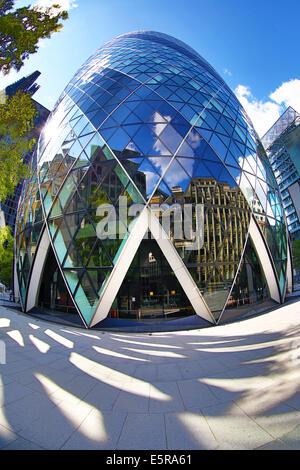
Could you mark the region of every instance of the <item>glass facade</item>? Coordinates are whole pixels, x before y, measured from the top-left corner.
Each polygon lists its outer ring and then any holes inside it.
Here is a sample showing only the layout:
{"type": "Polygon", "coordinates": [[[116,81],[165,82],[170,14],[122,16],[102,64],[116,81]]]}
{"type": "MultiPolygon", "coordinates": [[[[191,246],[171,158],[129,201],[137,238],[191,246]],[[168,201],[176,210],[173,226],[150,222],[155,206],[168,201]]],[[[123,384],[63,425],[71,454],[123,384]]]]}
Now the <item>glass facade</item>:
{"type": "Polygon", "coordinates": [[[292,239],[300,239],[300,115],[293,108],[289,107],[263,137],[262,142],[265,148],[280,190],[288,228],[292,239]]]}
{"type": "Polygon", "coordinates": [[[133,319],[139,321],[172,319],[195,314],[198,300],[208,311],[212,323],[221,322],[226,306],[232,309],[242,301],[249,307],[271,296],[263,265],[251,240],[251,223],[257,225],[271,264],[276,285],[282,302],[286,291],[287,249],[286,227],[278,187],[265,152],[244,110],[224,81],[202,57],[182,42],[164,34],[152,32],[136,32],[121,36],[107,43],[86,61],[64,90],[43,130],[32,163],[31,177],[24,189],[18,215],[16,239],[16,265],[23,309],[28,310],[28,289],[36,281],[33,274],[39,251],[39,242],[46,230],[49,238],[48,254],[39,273],[40,281],[35,304],[61,310],[61,296],[67,303],[70,311],[76,311],[86,326],[93,326],[104,310],[109,317],[133,319]],[[139,221],[145,210],[151,223],[141,228],[139,221]],[[128,269],[123,273],[121,258],[129,252],[128,269]],[[159,242],[153,226],[158,226],[167,242],[159,242]],[[142,237],[132,244],[133,237],[142,231],[142,237]],[[113,293],[107,302],[105,295],[110,288],[113,293]]]}

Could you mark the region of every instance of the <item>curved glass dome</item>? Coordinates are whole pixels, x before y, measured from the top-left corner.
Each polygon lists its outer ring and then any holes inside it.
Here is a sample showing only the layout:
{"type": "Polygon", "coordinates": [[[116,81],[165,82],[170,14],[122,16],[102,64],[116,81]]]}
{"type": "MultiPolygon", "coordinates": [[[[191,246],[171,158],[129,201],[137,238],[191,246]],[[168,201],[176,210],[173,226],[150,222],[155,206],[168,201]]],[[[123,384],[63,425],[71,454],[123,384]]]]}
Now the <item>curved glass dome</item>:
{"type": "Polygon", "coordinates": [[[282,303],[291,279],[287,232],[278,188],[263,148],[243,108],[221,77],[199,54],[181,41],[164,34],[148,31],[139,31],[117,37],[95,52],[81,67],[62,93],[42,132],[31,166],[31,177],[24,186],[18,213],[16,236],[16,277],[24,311],[30,311],[36,307],[52,312],[78,315],[87,328],[99,324],[107,317],[120,324],[172,321],[195,316],[213,324],[252,310],[254,305],[271,299],[282,303]]]}

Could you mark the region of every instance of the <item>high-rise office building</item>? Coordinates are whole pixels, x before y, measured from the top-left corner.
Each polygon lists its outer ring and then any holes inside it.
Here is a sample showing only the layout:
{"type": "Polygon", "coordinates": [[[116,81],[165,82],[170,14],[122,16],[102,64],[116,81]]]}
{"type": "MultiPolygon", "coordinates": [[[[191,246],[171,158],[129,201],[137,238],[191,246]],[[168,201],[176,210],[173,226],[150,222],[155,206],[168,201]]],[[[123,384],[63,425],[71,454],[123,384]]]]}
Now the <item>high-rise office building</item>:
{"type": "Polygon", "coordinates": [[[288,227],[292,239],[300,239],[300,114],[291,107],[288,107],[285,111],[275,123],[261,139],[269,159],[277,181],[280,190],[288,227]]]}
{"type": "Polygon", "coordinates": [[[184,316],[199,316],[208,324],[216,324],[253,309],[254,305],[267,299],[282,303],[292,282],[290,252],[278,185],[262,145],[240,103],[219,74],[194,50],[182,42],[165,34],[142,31],[123,35],[107,43],[84,63],[62,93],[40,136],[30,179],[24,187],[17,217],[16,244],[16,279],[24,312],[29,312],[36,307],[52,312],[76,313],[86,327],[92,327],[108,317],[122,325],[125,320],[142,322],[165,321],[181,322],[184,316]]]}

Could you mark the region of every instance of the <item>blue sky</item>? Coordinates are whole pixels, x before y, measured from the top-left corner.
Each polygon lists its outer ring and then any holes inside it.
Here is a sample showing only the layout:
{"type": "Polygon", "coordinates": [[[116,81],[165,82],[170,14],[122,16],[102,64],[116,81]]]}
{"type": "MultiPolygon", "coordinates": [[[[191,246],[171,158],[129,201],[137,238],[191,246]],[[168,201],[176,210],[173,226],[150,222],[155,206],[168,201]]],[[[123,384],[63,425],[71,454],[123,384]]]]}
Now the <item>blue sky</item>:
{"type": "Polygon", "coordinates": [[[212,65],[236,93],[251,118],[258,133],[262,136],[279,116],[286,106],[290,105],[300,112],[300,65],[299,34],[300,0],[214,0],[58,0],[53,2],[46,0],[34,0],[27,2],[23,0],[17,0],[14,4],[18,7],[37,3],[42,4],[59,3],[69,11],[69,18],[64,24],[63,30],[49,39],[42,40],[38,53],[31,56],[18,74],[14,73],[7,77],[0,76],[0,88],[38,69],[42,74],[38,82],[42,88],[35,94],[35,99],[51,109],[64,88],[80,66],[92,53],[106,42],[121,34],[137,30],[155,30],[177,37],[192,47],[212,65]]]}

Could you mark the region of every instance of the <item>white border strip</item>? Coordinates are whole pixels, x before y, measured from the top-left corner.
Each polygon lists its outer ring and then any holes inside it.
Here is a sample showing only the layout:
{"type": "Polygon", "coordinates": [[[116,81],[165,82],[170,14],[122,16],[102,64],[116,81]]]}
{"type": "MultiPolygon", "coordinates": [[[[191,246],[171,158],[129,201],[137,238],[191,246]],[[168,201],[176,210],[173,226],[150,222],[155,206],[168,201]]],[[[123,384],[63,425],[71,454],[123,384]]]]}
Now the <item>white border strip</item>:
{"type": "Polygon", "coordinates": [[[269,254],[264,241],[263,236],[260,231],[253,216],[252,217],[250,222],[249,233],[252,241],[255,248],[268,286],[271,298],[280,304],[281,299],[276,276],[273,267],[269,254]]]}
{"type": "Polygon", "coordinates": [[[37,299],[38,295],[46,258],[50,243],[49,236],[45,226],[44,230],[41,238],[39,244],[37,251],[35,255],[33,267],[31,273],[26,303],[25,312],[29,311],[37,305],[37,299]]]}

